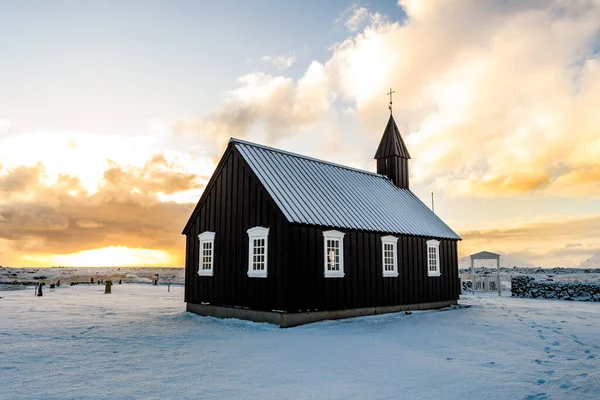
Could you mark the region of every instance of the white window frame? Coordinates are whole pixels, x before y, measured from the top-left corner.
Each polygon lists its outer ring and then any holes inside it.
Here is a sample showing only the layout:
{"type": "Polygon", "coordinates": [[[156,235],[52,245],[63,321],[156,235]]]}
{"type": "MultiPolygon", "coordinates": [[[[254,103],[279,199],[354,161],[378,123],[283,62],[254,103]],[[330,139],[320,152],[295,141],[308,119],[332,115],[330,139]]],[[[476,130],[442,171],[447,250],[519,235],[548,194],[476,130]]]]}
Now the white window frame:
{"type": "Polygon", "coordinates": [[[344,269],[344,239],[345,233],[339,231],[333,230],[323,232],[324,242],[324,274],[325,278],[342,278],[345,276],[344,269]],[[339,257],[338,261],[339,265],[339,270],[328,270],[328,241],[338,241],[339,257]]]}
{"type": "Polygon", "coordinates": [[[248,229],[247,231],[249,239],[248,258],[248,277],[266,278],[268,273],[268,240],[269,228],[261,227],[259,226],[248,229]],[[265,258],[259,262],[259,264],[264,264],[264,269],[256,270],[254,268],[254,259],[255,253],[254,240],[259,240],[264,238],[264,253],[256,255],[265,258]]]}
{"type": "Polygon", "coordinates": [[[426,255],[427,265],[427,270],[428,276],[433,277],[437,277],[441,276],[441,273],[439,257],[439,246],[440,242],[436,240],[428,240],[427,243],[427,251],[426,255]],[[435,249],[435,266],[436,267],[433,271],[431,263],[432,259],[430,259],[430,249],[435,249]]]}
{"type": "Polygon", "coordinates": [[[398,277],[398,261],[397,246],[398,238],[393,236],[383,236],[381,238],[382,246],[381,244],[382,252],[382,271],[383,277],[398,277]],[[385,249],[386,245],[391,245],[393,254],[392,258],[392,262],[393,270],[386,270],[386,251],[385,249]]]}
{"type": "Polygon", "coordinates": [[[215,232],[206,231],[198,235],[199,243],[199,263],[198,276],[213,276],[214,254],[214,244],[215,232]],[[204,244],[210,244],[210,268],[204,269],[205,262],[204,261],[204,244]]]}

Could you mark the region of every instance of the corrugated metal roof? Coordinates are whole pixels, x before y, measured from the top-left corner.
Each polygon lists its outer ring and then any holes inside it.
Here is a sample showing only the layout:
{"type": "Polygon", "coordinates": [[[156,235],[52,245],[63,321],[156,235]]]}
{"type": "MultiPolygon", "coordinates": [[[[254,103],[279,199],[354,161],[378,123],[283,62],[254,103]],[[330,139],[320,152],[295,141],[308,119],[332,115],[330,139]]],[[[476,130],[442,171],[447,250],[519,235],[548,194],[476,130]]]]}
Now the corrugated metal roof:
{"type": "Polygon", "coordinates": [[[386,158],[392,156],[397,156],[409,159],[411,158],[392,115],[391,114],[374,158],[377,159],[386,158]]]}
{"type": "Polygon", "coordinates": [[[235,139],[231,140],[239,152],[255,173],[284,214],[289,222],[340,228],[363,230],[441,238],[459,239],[461,238],[409,190],[397,188],[386,176],[339,165],[292,153],[235,139]]]}

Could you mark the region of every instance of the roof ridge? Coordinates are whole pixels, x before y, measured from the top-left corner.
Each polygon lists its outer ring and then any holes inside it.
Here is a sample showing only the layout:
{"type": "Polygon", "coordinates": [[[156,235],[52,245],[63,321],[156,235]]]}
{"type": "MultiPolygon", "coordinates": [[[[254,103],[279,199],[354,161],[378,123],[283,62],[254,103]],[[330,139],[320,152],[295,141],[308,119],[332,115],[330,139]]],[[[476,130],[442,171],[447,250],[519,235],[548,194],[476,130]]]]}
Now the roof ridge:
{"type": "Polygon", "coordinates": [[[291,156],[298,158],[304,159],[344,169],[377,177],[386,180],[391,180],[386,176],[368,171],[339,164],[296,153],[272,147],[244,140],[231,137],[229,141],[231,143],[237,143],[251,146],[291,156]]]}

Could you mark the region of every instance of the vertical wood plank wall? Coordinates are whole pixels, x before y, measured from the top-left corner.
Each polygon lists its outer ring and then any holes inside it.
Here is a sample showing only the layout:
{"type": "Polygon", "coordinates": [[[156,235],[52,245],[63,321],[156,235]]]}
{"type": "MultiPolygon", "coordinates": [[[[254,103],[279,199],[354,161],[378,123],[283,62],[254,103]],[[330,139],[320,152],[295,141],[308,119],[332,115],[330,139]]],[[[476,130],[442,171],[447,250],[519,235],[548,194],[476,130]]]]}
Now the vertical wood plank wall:
{"type": "Polygon", "coordinates": [[[440,263],[441,277],[431,277],[427,276],[427,259],[426,238],[394,235],[400,238],[397,245],[399,277],[382,277],[382,261],[381,238],[384,234],[338,229],[346,234],[344,238],[344,278],[324,278],[324,246],[322,233],[325,229],[319,227],[291,225],[290,242],[295,244],[289,248],[291,252],[289,275],[290,283],[290,312],[328,310],[420,303],[459,299],[459,286],[457,256],[457,242],[452,240],[440,240],[440,263]]]}
{"type": "Polygon", "coordinates": [[[377,162],[377,173],[384,175],[391,179],[394,184],[400,188],[409,189],[409,171],[408,160],[405,158],[391,156],[386,158],[378,159],[377,162]]]}
{"type": "Polygon", "coordinates": [[[234,149],[227,157],[213,184],[203,196],[199,211],[187,235],[185,301],[193,303],[207,303],[215,305],[245,307],[260,310],[282,310],[286,307],[284,301],[286,270],[284,266],[284,258],[287,253],[287,222],[240,155],[234,149]],[[251,278],[247,276],[249,247],[247,230],[256,226],[270,227],[268,242],[268,278],[251,278]],[[205,231],[215,232],[213,271],[213,277],[198,276],[199,260],[199,244],[198,235],[205,231]]]}
{"type": "Polygon", "coordinates": [[[199,204],[199,210],[186,236],[186,261],[185,302],[250,308],[264,311],[278,310],[291,312],[341,309],[418,303],[459,299],[457,242],[453,240],[440,240],[440,277],[427,277],[426,238],[395,235],[399,238],[397,246],[399,276],[383,278],[382,273],[381,237],[387,234],[337,229],[346,233],[344,240],[344,278],[324,278],[324,246],[322,232],[330,228],[293,224],[289,224],[236,149],[227,153],[217,174],[209,184],[199,204]],[[255,226],[269,227],[268,278],[251,278],[247,277],[248,261],[248,229],[255,226]],[[198,276],[199,258],[199,246],[198,235],[205,231],[215,232],[213,277],[198,276]]]}

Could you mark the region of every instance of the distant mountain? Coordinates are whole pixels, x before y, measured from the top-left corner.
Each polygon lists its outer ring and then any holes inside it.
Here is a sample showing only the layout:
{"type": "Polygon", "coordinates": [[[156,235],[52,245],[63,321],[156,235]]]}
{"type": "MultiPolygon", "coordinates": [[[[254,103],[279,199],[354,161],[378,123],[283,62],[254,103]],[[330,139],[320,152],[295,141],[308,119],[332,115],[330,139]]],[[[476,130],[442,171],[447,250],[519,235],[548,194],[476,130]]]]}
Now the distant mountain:
{"type": "MultiPolygon", "coordinates": [[[[504,254],[500,254],[500,266],[503,268],[513,268],[514,266],[519,267],[536,268],[538,267],[534,264],[513,255],[504,254]]],[[[475,267],[496,267],[496,260],[477,260],[475,267]]],[[[459,268],[470,268],[470,256],[459,257],[459,268]]]]}
{"type": "Polygon", "coordinates": [[[589,258],[581,263],[578,267],[579,268],[600,268],[600,251],[598,252],[597,252],[589,258]]]}

